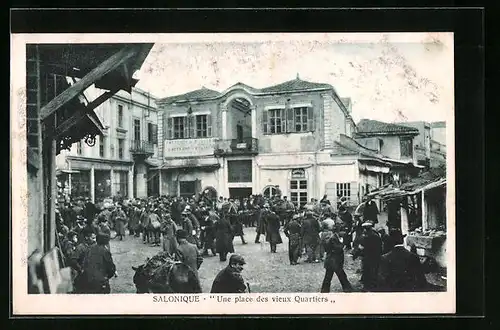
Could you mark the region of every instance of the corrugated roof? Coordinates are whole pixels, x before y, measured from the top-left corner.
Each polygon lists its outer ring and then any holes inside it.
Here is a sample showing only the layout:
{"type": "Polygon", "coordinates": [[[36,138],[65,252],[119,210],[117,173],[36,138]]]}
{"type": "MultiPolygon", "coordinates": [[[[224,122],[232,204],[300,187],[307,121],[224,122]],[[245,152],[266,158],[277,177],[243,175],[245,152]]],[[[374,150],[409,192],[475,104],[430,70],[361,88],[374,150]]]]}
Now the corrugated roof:
{"type": "Polygon", "coordinates": [[[167,103],[171,103],[183,101],[198,101],[217,97],[222,95],[220,92],[203,87],[202,88],[183,94],[167,97],[160,100],[158,102],[167,103]]]}
{"type": "Polygon", "coordinates": [[[296,78],[297,79],[287,81],[279,84],[264,88],[260,89],[261,92],[269,93],[273,93],[293,91],[298,91],[316,89],[334,89],[330,84],[310,82],[296,78]]]}
{"type": "Polygon", "coordinates": [[[369,134],[419,134],[418,129],[402,125],[387,123],[379,121],[368,119],[362,119],[357,125],[357,129],[356,134],[362,135],[369,134]]]}

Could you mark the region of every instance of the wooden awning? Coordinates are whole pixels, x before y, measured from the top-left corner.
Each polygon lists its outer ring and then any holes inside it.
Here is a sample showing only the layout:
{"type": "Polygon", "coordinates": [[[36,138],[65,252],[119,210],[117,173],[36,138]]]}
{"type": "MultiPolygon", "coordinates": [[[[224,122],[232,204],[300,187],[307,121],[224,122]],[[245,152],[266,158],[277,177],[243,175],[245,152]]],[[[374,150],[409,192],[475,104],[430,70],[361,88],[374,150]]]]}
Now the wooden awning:
{"type": "Polygon", "coordinates": [[[144,62],[144,49],[148,52],[152,48],[152,44],[139,45],[136,44],[132,45],[124,45],[124,47],[101,63],[72,86],[68,88],[54,98],[41,109],[40,116],[42,120],[46,119],[56,112],[57,110],[82,93],[90,86],[106,78],[112,72],[119,68],[122,68],[121,76],[125,79],[127,83],[118,84],[116,91],[120,89],[130,90],[131,85],[135,85],[137,81],[132,79],[132,75],[137,67],[137,57],[141,57],[144,62]]]}

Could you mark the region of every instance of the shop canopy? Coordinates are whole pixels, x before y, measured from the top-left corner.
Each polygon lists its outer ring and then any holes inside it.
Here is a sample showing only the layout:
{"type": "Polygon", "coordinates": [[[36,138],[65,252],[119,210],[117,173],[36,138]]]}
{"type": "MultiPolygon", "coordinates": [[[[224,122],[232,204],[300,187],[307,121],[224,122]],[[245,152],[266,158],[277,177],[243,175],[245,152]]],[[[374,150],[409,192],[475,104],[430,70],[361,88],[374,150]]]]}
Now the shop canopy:
{"type": "Polygon", "coordinates": [[[383,200],[390,200],[416,194],[425,191],[446,185],[446,178],[439,178],[432,181],[426,180],[420,177],[411,180],[408,182],[403,184],[399,187],[397,187],[392,184],[388,184],[373,191],[368,194],[368,196],[379,198],[383,200]]]}
{"type": "Polygon", "coordinates": [[[38,51],[45,70],[49,73],[72,78],[74,83],[68,83],[68,87],[61,92],[40,109],[40,119],[51,124],[47,127],[51,128],[45,138],[55,138],[59,141],[57,152],[86,137],[91,138],[102,134],[104,127],[93,110],[103,103],[120,90],[124,90],[130,93],[132,88],[139,81],[133,77],[134,73],[140,69],[153,44],[53,44],[37,45],[38,51]],[[105,91],[93,100],[87,100],[83,93],[92,85],[105,91]]]}

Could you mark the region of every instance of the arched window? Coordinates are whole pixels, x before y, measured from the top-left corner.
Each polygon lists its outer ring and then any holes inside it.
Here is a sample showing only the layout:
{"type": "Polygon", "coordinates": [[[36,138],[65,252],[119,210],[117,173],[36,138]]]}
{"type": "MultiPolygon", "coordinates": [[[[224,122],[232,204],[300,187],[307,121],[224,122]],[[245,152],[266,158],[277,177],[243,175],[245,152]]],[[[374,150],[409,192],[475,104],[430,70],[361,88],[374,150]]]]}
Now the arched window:
{"type": "Polygon", "coordinates": [[[264,197],[269,198],[271,198],[277,195],[278,195],[279,191],[277,187],[275,186],[268,186],[264,188],[263,193],[264,197]]]}

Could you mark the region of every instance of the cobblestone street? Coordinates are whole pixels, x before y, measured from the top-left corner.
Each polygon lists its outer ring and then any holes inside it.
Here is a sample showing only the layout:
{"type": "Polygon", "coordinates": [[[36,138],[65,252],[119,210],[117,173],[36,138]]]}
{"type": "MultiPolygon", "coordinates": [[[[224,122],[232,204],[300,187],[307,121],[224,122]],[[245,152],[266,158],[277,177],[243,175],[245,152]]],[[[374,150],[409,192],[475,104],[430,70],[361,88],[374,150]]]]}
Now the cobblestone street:
{"type": "MultiPolygon", "coordinates": [[[[297,292],[319,292],[324,274],[323,263],[311,264],[301,262],[298,266],[290,266],[288,258],[288,242],[286,237],[282,232],[283,244],[278,245],[277,254],[271,254],[269,244],[264,242],[264,236],[261,236],[261,244],[254,244],[255,228],[245,228],[245,238],[248,244],[242,245],[240,238],[235,236],[234,243],[236,253],[241,254],[245,258],[247,263],[242,274],[245,280],[250,283],[251,292],[284,292],[288,293],[297,292]]],[[[161,250],[161,247],[155,247],[143,243],[141,238],[127,236],[123,241],[111,240],[111,249],[119,277],[114,278],[110,281],[112,293],[135,293],[135,287],[132,280],[134,273],[131,267],[144,263],[147,257],[151,257],[161,250]]],[[[226,266],[227,262],[220,262],[218,256],[210,256],[205,258],[199,272],[202,288],[204,293],[210,292],[212,282],[219,271],[226,266]]],[[[350,281],[356,290],[360,289],[359,279],[360,275],[355,272],[360,266],[360,260],[353,261],[347,253],[344,268],[350,281]]],[[[331,292],[342,292],[341,287],[335,275],[331,287],[331,292]]]]}

